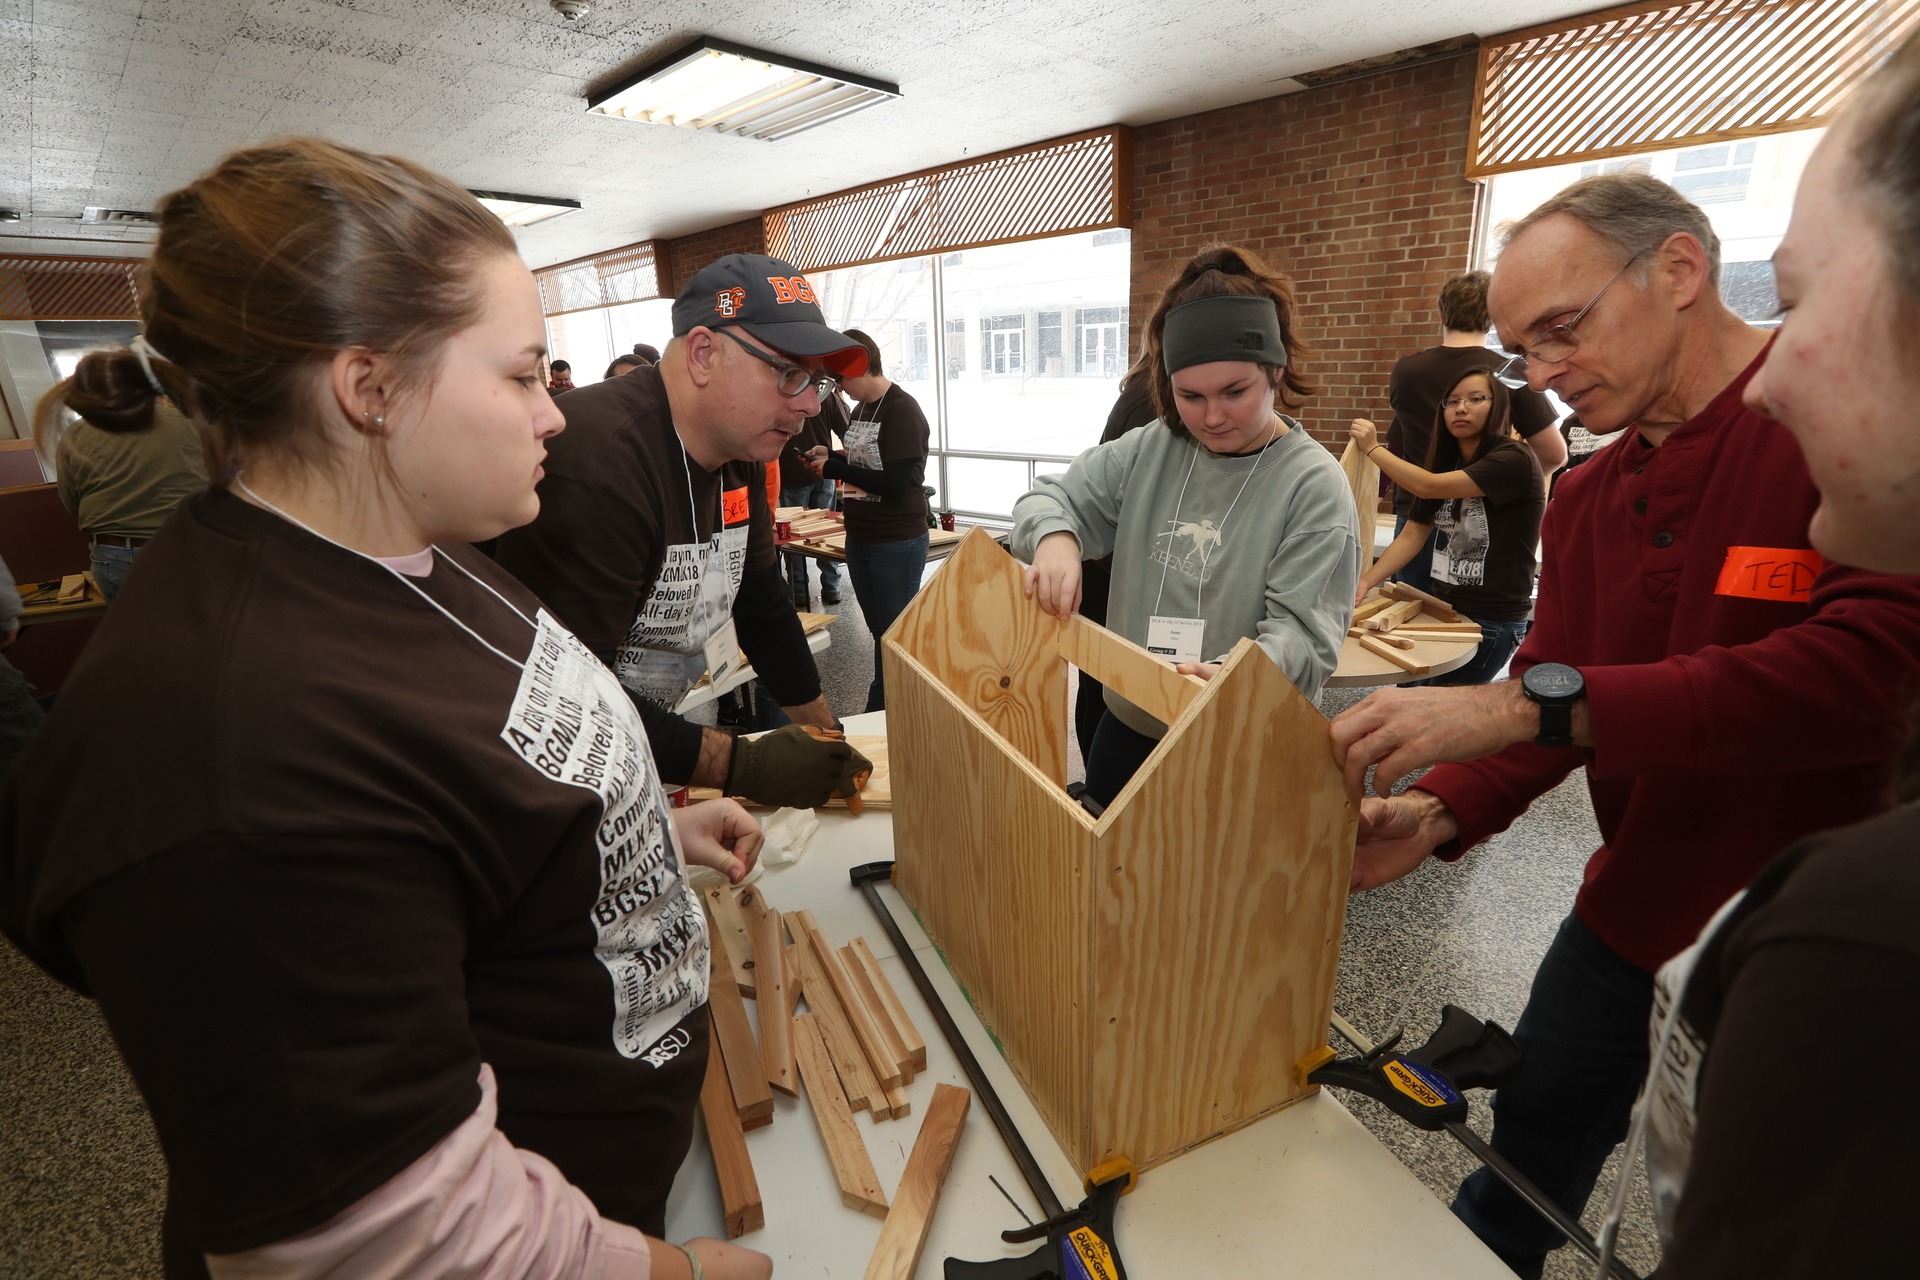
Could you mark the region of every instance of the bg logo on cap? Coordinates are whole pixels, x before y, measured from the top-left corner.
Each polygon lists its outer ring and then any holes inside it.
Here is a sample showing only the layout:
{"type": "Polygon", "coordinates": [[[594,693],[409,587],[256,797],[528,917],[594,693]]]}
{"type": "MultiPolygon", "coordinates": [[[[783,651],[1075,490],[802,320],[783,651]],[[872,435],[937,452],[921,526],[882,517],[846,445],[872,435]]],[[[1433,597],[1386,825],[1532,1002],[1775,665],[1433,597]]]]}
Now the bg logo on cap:
{"type": "Polygon", "coordinates": [[[726,289],[716,292],[714,311],[723,317],[730,319],[735,317],[744,310],[746,299],[746,290],[740,286],[726,289]]]}
{"type": "Polygon", "coordinates": [[[797,301],[818,306],[816,296],[807,280],[802,275],[789,277],[768,277],[768,284],[774,288],[777,302],[783,304],[797,301]]]}

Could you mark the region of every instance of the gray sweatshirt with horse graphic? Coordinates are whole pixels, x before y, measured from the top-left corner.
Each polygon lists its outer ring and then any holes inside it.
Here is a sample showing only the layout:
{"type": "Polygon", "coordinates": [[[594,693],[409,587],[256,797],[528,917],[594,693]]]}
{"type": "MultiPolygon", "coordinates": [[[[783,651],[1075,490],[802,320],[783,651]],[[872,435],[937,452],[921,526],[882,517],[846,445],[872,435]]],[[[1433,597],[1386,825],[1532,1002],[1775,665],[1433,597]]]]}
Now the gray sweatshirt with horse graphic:
{"type": "MultiPolygon", "coordinates": [[[[1337,664],[1359,574],[1359,523],[1345,475],[1331,454],[1290,419],[1289,430],[1258,455],[1219,456],[1156,422],[1081,454],[1065,474],[1040,477],[1016,506],[1010,549],[1025,561],[1047,534],[1066,530],[1078,538],[1083,558],[1114,555],[1107,626],[1136,643],[1147,645],[1152,615],[1204,619],[1203,659],[1218,662],[1243,636],[1254,639],[1303,693],[1314,698],[1337,664]]],[[[1166,726],[1108,690],[1106,704],[1121,721],[1142,734],[1159,738],[1166,726]]]]}

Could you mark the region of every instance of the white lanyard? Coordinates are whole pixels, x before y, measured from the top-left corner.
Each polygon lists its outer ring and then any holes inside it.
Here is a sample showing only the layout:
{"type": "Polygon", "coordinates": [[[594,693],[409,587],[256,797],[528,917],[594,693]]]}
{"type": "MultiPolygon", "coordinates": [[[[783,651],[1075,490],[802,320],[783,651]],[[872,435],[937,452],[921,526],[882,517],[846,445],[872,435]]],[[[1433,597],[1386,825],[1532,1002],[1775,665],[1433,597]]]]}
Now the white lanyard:
{"type": "MultiPolygon", "coordinates": [[[[1223,545],[1224,533],[1233,512],[1271,445],[1277,441],[1279,420],[1276,415],[1272,435],[1255,456],[1245,479],[1215,532],[1215,539],[1200,546],[1201,565],[1196,592],[1195,614],[1204,617],[1204,611],[1202,606],[1207,568],[1213,546],[1223,545]]],[[[1200,453],[1205,448],[1196,441],[1192,458],[1177,499],[1173,521],[1177,528],[1185,492],[1200,453]]],[[[1171,558],[1170,550],[1163,562],[1163,572],[1152,613],[1158,615],[1171,558]]]]}
{"type": "MultiPolygon", "coordinates": [[[[481,636],[393,566],[328,537],[260,496],[237,476],[234,484],[258,505],[321,540],[379,566],[482,646],[517,669],[525,672],[525,664],[502,651],[481,636]]],[[[538,624],[493,587],[435,546],[430,545],[429,549],[485,589],[528,625],[538,631],[538,624]]]]}

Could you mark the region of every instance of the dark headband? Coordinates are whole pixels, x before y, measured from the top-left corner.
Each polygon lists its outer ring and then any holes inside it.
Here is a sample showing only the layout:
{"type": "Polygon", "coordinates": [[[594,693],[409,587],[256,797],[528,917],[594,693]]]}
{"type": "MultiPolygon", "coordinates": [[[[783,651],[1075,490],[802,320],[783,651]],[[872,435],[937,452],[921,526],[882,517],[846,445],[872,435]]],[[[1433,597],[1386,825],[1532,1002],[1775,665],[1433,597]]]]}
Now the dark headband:
{"type": "Polygon", "coordinates": [[[1276,304],[1267,297],[1218,294],[1181,304],[1167,311],[1162,332],[1163,364],[1168,375],[1193,365],[1221,361],[1253,362],[1265,365],[1286,366],[1287,356],[1276,304]]]}

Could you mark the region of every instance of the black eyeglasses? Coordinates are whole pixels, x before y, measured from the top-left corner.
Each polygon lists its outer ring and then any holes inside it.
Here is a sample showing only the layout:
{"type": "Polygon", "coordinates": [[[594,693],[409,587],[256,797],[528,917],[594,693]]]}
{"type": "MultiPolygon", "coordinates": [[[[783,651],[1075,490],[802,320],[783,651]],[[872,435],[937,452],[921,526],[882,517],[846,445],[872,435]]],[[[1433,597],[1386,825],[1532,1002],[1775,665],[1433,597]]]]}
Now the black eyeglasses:
{"type": "Polygon", "coordinates": [[[1558,363],[1568,358],[1580,346],[1581,338],[1574,328],[1581,323],[1608,291],[1644,254],[1636,252],[1571,320],[1565,324],[1547,326],[1532,348],[1516,347],[1508,351],[1509,359],[1494,371],[1494,377],[1509,388],[1520,389],[1528,386],[1528,366],[1531,359],[1545,364],[1558,363]]]}
{"type": "Polygon", "coordinates": [[[719,330],[752,356],[774,368],[778,375],[776,387],[780,394],[790,398],[802,395],[810,386],[817,387],[823,395],[839,388],[839,377],[823,370],[817,371],[784,361],[739,337],[728,327],[719,330]]]}

